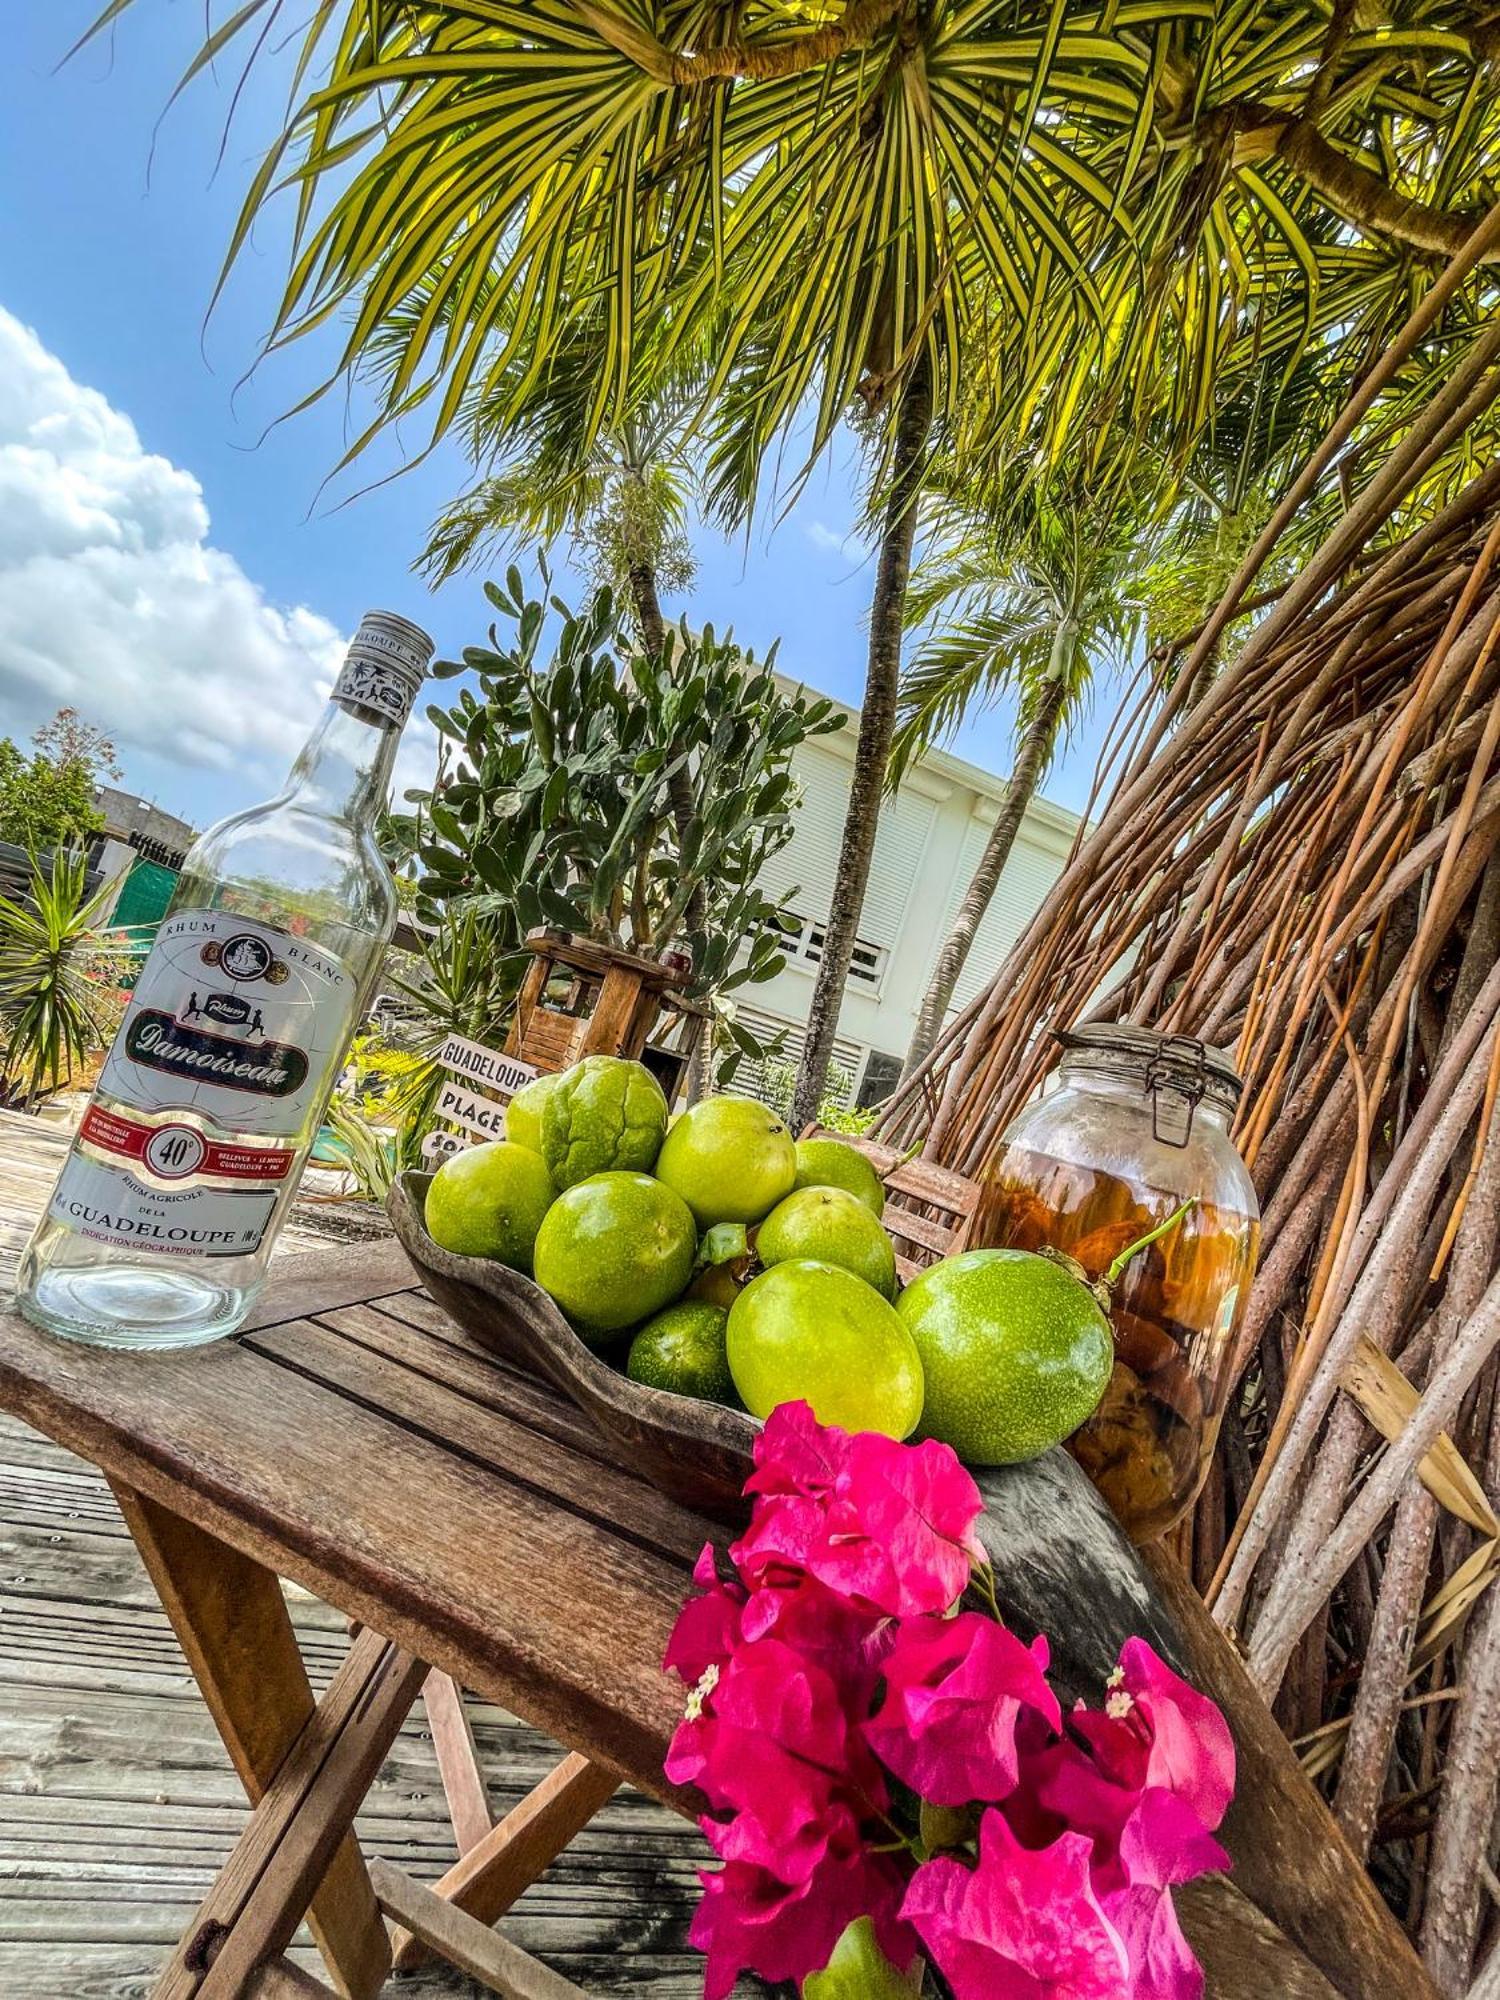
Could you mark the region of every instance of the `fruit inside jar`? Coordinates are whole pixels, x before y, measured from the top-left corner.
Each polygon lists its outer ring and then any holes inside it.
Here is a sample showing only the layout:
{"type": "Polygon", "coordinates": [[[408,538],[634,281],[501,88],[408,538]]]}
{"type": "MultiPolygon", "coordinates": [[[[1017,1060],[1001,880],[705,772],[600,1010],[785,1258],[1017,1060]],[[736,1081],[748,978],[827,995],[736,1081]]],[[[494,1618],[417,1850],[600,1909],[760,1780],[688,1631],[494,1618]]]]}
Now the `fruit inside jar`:
{"type": "MultiPolygon", "coordinates": [[[[1112,1379],[1096,1412],[1068,1444],[1134,1540],[1150,1541],[1170,1528],[1193,1502],[1209,1466],[1227,1389],[1227,1365],[1255,1262],[1257,1218],[1199,1197],[1174,1228],[1133,1257],[1114,1284],[1111,1315],[1116,1356],[1112,1379]]],[[[1003,1144],[992,1166],[969,1237],[971,1244],[1032,1250],[1055,1249],[1075,1258],[1091,1281],[1102,1279],[1115,1257],[1179,1209],[1182,1195],[1014,1144],[1003,1144]]]]}

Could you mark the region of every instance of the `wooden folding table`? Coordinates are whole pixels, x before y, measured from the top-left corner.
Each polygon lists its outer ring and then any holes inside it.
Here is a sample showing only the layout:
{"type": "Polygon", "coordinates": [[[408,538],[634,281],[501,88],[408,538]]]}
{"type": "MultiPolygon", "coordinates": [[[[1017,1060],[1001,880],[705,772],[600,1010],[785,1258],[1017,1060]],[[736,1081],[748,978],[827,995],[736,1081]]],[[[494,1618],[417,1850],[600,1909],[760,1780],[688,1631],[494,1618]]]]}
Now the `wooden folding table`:
{"type": "MultiPolygon", "coordinates": [[[[683,1699],[658,1662],[710,1524],[648,1488],[556,1392],[492,1357],[427,1299],[394,1242],[288,1259],[241,1333],[208,1348],[151,1355],[93,1349],[46,1336],[12,1312],[0,1313],[0,1404],[104,1470],[254,1808],[246,1832],[154,1988],[159,2000],[232,2000],[328,1993],[284,1955],[306,1914],[339,1994],[365,2000],[380,1992],[394,1964],[429,1949],[513,2000],[562,2000],[578,1991],[491,1926],[625,1780],[683,1812],[694,1805],[666,1784],[661,1763],[683,1699]],[[460,1855],[435,1892],[355,1846],[352,1820],[409,1707],[425,1686],[460,1855]],[[552,1774],[497,1827],[492,1828],[458,1689],[498,1702],[552,1736],[567,1753],[552,1774]],[[315,1706],[277,1578],[291,1578],[347,1613],[359,1628],[343,1666],[315,1706]]],[[[1239,1888],[1213,1881],[1184,1895],[1184,1917],[1219,2000],[1376,2000],[1398,1981],[1409,2000],[1437,2000],[1423,1972],[1262,1709],[1239,1736],[1245,1784],[1224,1835],[1244,1856],[1239,1888]]],[[[1129,1631],[1153,1587],[1121,1542],[1096,1610],[1129,1631]]],[[[1169,1607],[1178,1624],[1207,1618],[1189,1595],[1169,1607]]],[[[1232,1710],[1238,1689],[1213,1690],[1232,1710]]]]}

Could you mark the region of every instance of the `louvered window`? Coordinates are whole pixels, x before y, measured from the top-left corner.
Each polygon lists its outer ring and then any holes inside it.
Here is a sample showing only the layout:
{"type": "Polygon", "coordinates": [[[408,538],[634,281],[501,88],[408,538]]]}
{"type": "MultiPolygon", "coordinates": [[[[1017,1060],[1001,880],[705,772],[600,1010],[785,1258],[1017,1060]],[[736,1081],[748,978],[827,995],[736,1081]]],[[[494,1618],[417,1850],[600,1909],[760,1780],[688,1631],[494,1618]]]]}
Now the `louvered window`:
{"type": "MultiPolygon", "coordinates": [[[[823,923],[785,911],[775,925],[781,944],[789,959],[812,965],[821,963],[827,930],[823,923]]],[[[849,980],[878,990],[890,954],[887,948],[864,939],[856,939],[851,960],[849,980]]]]}

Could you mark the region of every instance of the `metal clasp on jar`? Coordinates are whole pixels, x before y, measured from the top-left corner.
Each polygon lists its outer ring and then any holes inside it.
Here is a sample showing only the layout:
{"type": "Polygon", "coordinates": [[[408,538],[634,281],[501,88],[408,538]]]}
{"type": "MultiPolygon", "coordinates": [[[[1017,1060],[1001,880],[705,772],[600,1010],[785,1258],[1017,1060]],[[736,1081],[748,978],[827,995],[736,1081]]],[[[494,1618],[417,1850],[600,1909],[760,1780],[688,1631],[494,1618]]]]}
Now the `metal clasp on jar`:
{"type": "Polygon", "coordinates": [[[1174,1036],[1164,1040],[1159,1050],[1147,1064],[1145,1084],[1153,1102],[1153,1134],[1159,1142],[1181,1149],[1189,1143],[1197,1106],[1208,1088],[1208,1075],[1203,1042],[1189,1036],[1174,1036]]]}

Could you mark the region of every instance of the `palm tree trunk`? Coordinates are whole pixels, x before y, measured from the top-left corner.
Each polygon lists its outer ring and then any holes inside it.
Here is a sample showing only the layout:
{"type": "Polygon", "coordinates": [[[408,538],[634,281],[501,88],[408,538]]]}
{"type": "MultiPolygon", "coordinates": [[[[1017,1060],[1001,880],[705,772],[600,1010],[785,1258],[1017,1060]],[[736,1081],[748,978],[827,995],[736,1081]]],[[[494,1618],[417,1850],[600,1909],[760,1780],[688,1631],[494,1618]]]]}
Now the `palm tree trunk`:
{"type": "Polygon", "coordinates": [[[661,609],[654,566],[648,562],[642,561],[631,565],[627,576],[639,634],[644,649],[653,660],[660,655],[665,641],[665,620],[661,609]]]}
{"type": "Polygon", "coordinates": [[[905,604],[933,399],[930,365],[925,355],[915,364],[902,397],[871,615],[867,674],[848,805],[834,889],[793,1102],[792,1130],[799,1131],[814,1118],[824,1089],[869,876],[896,715],[905,604]]]}
{"type": "Polygon", "coordinates": [[[1015,762],[995,821],[952,928],[942,948],[923,999],[903,1069],[903,1083],[931,1051],[942,1029],[957,983],[1004,870],[1029,803],[1049,759],[1066,700],[1067,683],[1060,669],[1072,639],[1065,624],[1054,639],[1050,672],[1035,713],[1019,742],[1015,762]]]}

